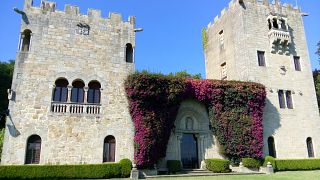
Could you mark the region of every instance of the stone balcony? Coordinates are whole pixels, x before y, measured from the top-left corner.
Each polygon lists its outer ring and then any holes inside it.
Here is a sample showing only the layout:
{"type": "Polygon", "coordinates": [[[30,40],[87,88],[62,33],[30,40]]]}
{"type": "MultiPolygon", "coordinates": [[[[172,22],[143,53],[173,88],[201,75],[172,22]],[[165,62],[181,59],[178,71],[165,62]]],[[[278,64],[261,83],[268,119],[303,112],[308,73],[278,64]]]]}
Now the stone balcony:
{"type": "Polygon", "coordinates": [[[99,104],[80,104],[76,103],[58,102],[52,102],[51,105],[51,112],[56,114],[84,114],[93,115],[97,115],[101,114],[101,105],[99,104]]]}
{"type": "Polygon", "coordinates": [[[275,29],[271,29],[268,34],[269,39],[271,44],[276,44],[289,45],[291,42],[291,37],[289,32],[285,30],[275,29]]]}

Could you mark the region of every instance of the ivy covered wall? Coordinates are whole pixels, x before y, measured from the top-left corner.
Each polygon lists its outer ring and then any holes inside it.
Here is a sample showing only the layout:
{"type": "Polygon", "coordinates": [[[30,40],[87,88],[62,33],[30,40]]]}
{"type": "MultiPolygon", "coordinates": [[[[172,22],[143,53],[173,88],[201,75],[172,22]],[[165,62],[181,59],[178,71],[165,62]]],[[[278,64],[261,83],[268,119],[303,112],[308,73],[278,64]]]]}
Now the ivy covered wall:
{"type": "Polygon", "coordinates": [[[141,168],[145,168],[152,167],[160,159],[166,156],[166,150],[168,142],[180,104],[184,99],[194,99],[205,105],[208,109],[210,119],[214,134],[218,140],[223,154],[229,158],[239,158],[243,157],[262,158],[263,154],[262,150],[263,146],[263,127],[262,123],[263,111],[266,95],[265,88],[262,84],[233,81],[205,80],[185,79],[160,74],[140,73],[135,73],[127,78],[125,85],[129,104],[130,112],[135,128],[135,135],[134,139],[135,145],[135,163],[141,168]]]}

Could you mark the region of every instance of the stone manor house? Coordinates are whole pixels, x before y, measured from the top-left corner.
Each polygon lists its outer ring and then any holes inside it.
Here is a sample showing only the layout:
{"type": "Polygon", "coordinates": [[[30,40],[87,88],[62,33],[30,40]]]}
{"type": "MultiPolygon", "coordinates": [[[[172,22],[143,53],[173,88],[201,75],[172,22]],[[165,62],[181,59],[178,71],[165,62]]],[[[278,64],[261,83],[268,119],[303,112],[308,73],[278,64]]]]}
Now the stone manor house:
{"type": "MultiPolygon", "coordinates": [[[[25,0],[24,10],[14,9],[22,16],[20,41],[16,61],[12,86],[8,93],[10,114],[7,118],[2,160],[1,164],[92,164],[118,161],[124,158],[133,160],[134,150],[133,140],[134,128],[129,112],[124,85],[125,78],[136,70],[134,64],[135,35],[137,31],[134,17],[129,17],[128,21],[123,21],[120,14],[110,13],[108,18],[101,18],[101,11],[90,9],[87,15],[79,14],[79,7],[66,5],[64,11],[56,10],[56,3],[43,1],[40,7],[34,7],[31,0],[25,0]]],[[[205,46],[206,78],[211,79],[252,81],[264,84],[267,88],[267,98],[264,116],[264,154],[280,158],[311,158],[320,156],[320,121],[302,17],[307,15],[291,5],[284,5],[277,1],[271,3],[267,0],[232,0],[227,8],[209,24],[205,33],[207,40],[205,46]]],[[[165,160],[181,160],[184,168],[200,168],[202,161],[207,158],[222,158],[218,150],[217,142],[210,129],[207,111],[204,105],[192,100],[186,100],[181,105],[175,123],[176,130],[171,134],[167,150],[167,155],[163,162],[159,162],[158,167],[165,167],[165,160]]]]}

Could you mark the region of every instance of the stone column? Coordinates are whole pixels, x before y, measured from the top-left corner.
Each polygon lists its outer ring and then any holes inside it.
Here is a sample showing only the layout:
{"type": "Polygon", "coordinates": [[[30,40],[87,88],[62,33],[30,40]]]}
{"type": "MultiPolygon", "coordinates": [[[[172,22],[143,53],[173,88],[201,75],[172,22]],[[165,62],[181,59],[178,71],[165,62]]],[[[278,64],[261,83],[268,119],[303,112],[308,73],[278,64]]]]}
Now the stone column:
{"type": "Polygon", "coordinates": [[[21,33],[20,38],[19,51],[23,51],[22,47],[25,36],[25,35],[21,33]]]}
{"type": "Polygon", "coordinates": [[[89,103],[87,101],[87,97],[89,88],[88,87],[84,87],[84,104],[85,104],[89,103]]]}
{"type": "Polygon", "coordinates": [[[206,137],[202,134],[198,135],[196,135],[196,136],[198,143],[198,161],[199,165],[201,165],[203,160],[204,160],[203,153],[204,155],[204,144],[203,140],[204,142],[204,137],[206,137]]]}
{"type": "Polygon", "coordinates": [[[67,103],[70,103],[71,101],[71,96],[72,86],[67,86],[68,90],[67,103]]]}
{"type": "Polygon", "coordinates": [[[31,51],[32,41],[33,37],[33,33],[30,33],[30,37],[28,49],[28,52],[31,51]]]}
{"type": "Polygon", "coordinates": [[[177,152],[176,150],[176,156],[177,160],[181,160],[181,147],[180,147],[182,136],[183,138],[183,134],[181,133],[177,133],[176,138],[177,136],[176,140],[177,138],[176,143],[176,148],[177,152]]]}

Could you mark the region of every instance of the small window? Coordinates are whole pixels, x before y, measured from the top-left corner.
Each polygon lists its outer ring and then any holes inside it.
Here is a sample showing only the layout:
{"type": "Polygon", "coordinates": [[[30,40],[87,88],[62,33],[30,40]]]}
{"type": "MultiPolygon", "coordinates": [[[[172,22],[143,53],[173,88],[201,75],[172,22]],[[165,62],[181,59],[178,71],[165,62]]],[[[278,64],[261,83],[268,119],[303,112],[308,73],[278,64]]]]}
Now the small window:
{"type": "Polygon", "coordinates": [[[221,64],[221,80],[226,80],[227,78],[227,68],[226,61],[225,63],[221,64]]]}
{"type": "Polygon", "coordinates": [[[129,43],[127,44],[126,45],[126,62],[129,63],[133,63],[133,48],[131,44],[129,43]]]}
{"type": "Polygon", "coordinates": [[[89,87],[87,100],[89,104],[90,103],[99,104],[100,102],[100,90],[101,86],[99,82],[97,81],[91,81],[88,85],[89,87]]]}
{"type": "Polygon", "coordinates": [[[268,27],[270,31],[272,28],[271,20],[269,18],[268,21],[268,27]]]}
{"type": "Polygon", "coordinates": [[[77,80],[72,83],[73,88],[72,86],[71,97],[71,102],[76,103],[83,103],[84,101],[84,88],[85,84],[80,80],[77,80]]]}
{"type": "Polygon", "coordinates": [[[20,44],[21,42],[20,47],[20,51],[27,52],[30,50],[31,36],[32,32],[28,29],[26,31],[25,29],[21,35],[20,44]]]}
{"type": "Polygon", "coordinates": [[[27,141],[27,146],[26,153],[25,164],[39,164],[40,160],[41,146],[41,140],[40,136],[36,135],[33,135],[29,137],[27,141]]]}
{"type": "Polygon", "coordinates": [[[263,51],[257,51],[258,57],[258,62],[259,66],[266,66],[265,61],[265,52],[263,51]]]}
{"type": "Polygon", "coordinates": [[[222,29],[219,33],[219,39],[220,45],[220,49],[224,49],[224,32],[222,29]]]}
{"type": "Polygon", "coordinates": [[[309,158],[313,158],[314,157],[314,153],[313,148],[312,138],[308,137],[306,141],[307,145],[308,155],[309,158]]]}
{"type": "Polygon", "coordinates": [[[283,90],[279,90],[278,92],[278,96],[280,108],[284,109],[285,107],[285,102],[284,91],[283,90]]]}
{"type": "Polygon", "coordinates": [[[294,56],[294,62],[295,70],[297,71],[301,71],[300,57],[296,56],[294,56]]]}
{"type": "Polygon", "coordinates": [[[275,18],[271,21],[273,21],[273,28],[278,29],[279,29],[278,22],[277,18],[275,18]]]}
{"type": "Polygon", "coordinates": [[[57,81],[56,79],[55,86],[53,96],[53,101],[58,102],[67,102],[68,94],[68,89],[67,87],[69,83],[68,82],[66,79],[58,79],[57,81]]]}
{"type": "Polygon", "coordinates": [[[286,98],[287,108],[289,109],[293,109],[292,95],[291,91],[286,91],[286,98]]]}
{"type": "Polygon", "coordinates": [[[268,144],[269,156],[271,156],[275,158],[276,158],[276,151],[275,147],[274,138],[273,137],[269,137],[268,140],[268,144]]]}
{"type": "Polygon", "coordinates": [[[115,155],[116,141],[114,137],[112,136],[107,136],[104,141],[103,154],[103,162],[115,162],[115,155]]]}
{"type": "Polygon", "coordinates": [[[82,23],[78,23],[77,26],[76,33],[80,35],[83,35],[88,36],[90,32],[90,26],[88,24],[82,23]]]}

